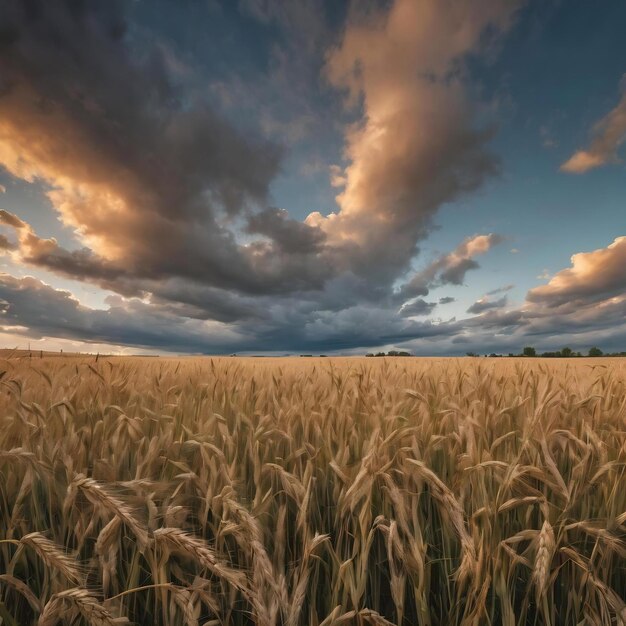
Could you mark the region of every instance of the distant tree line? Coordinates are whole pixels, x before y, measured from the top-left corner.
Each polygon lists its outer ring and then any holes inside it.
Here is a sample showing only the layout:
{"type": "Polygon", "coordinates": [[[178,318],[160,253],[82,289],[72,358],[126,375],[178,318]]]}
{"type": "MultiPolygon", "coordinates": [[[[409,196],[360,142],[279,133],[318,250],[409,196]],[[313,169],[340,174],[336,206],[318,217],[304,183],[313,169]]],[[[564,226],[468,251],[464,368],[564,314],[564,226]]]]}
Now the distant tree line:
{"type": "MultiPolygon", "coordinates": [[[[534,347],[530,346],[525,346],[520,354],[508,353],[507,357],[529,357],[552,358],[577,358],[585,356],[588,357],[622,357],[626,356],[626,352],[605,353],[597,347],[591,347],[588,351],[587,355],[583,355],[580,351],[575,351],[568,347],[565,347],[558,351],[551,351],[538,353],[534,347]]],[[[506,355],[500,354],[492,353],[488,355],[486,354],[483,356],[496,357],[502,357],[506,355]]],[[[466,355],[472,357],[477,357],[481,355],[474,352],[467,352],[466,355]]]]}
{"type": "MultiPolygon", "coordinates": [[[[585,355],[579,351],[574,351],[569,347],[565,347],[557,351],[548,351],[540,353],[532,346],[527,346],[523,348],[522,352],[517,354],[513,353],[503,354],[496,353],[484,354],[483,356],[492,358],[501,357],[528,357],[551,358],[568,358],[591,357],[626,357],[626,351],[610,353],[605,353],[599,348],[595,346],[591,347],[585,355]]],[[[366,353],[366,357],[407,357],[414,356],[410,352],[395,350],[391,350],[387,352],[366,353]]],[[[480,357],[481,354],[474,352],[467,352],[466,355],[470,357],[480,357]]],[[[300,355],[304,357],[310,355],[300,355]]]]}

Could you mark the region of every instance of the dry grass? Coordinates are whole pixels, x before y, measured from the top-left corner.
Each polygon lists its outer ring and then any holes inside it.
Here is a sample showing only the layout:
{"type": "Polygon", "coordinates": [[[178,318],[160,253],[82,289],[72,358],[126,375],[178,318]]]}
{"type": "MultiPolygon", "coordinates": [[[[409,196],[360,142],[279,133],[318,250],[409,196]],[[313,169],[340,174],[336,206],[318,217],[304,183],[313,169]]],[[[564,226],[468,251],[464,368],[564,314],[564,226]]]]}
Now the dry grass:
{"type": "Polygon", "coordinates": [[[326,626],[346,624],[399,625],[626,625],[626,361],[607,359],[564,361],[449,359],[262,359],[12,358],[0,360],[0,541],[0,623],[10,625],[62,623],[196,625],[326,626]]]}

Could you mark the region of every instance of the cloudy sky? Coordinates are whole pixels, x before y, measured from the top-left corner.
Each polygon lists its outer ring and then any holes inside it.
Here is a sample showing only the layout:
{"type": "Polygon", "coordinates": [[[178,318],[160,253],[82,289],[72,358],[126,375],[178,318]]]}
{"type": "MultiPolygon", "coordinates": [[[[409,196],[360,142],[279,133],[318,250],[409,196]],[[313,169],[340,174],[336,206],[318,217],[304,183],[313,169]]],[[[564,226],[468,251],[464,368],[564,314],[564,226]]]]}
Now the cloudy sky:
{"type": "Polygon", "coordinates": [[[356,353],[400,347],[422,355],[520,351],[522,347],[626,350],[626,180],[624,169],[626,126],[626,3],[546,0],[293,0],[0,0],[0,346],[91,351],[201,353],[356,353]]]}

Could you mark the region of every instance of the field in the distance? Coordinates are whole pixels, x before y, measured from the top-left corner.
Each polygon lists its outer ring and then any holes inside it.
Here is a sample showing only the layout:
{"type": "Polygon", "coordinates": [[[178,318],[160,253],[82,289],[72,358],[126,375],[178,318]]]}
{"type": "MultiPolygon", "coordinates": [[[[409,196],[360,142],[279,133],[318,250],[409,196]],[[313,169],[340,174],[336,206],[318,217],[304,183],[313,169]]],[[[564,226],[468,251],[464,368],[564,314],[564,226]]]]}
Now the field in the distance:
{"type": "Polygon", "coordinates": [[[132,622],[141,624],[378,625],[626,625],[626,359],[535,360],[531,359],[188,358],[180,359],[99,357],[29,358],[17,355],[0,359],[0,558],[0,623],[9,625],[70,623],[104,625],[132,622]]]}

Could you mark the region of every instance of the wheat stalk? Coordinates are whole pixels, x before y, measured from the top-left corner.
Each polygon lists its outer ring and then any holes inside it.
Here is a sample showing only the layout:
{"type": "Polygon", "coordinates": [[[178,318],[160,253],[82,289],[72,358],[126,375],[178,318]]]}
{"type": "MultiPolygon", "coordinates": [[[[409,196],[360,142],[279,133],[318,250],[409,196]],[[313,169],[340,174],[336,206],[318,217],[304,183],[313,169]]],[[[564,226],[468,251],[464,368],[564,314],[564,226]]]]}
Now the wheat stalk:
{"type": "Polygon", "coordinates": [[[117,516],[130,528],[137,539],[142,550],[148,543],[148,532],[138,520],[134,516],[132,509],[111,493],[107,488],[96,481],[81,474],[77,474],[69,489],[75,489],[83,493],[87,498],[91,502],[101,510],[111,515],[117,516]]]}
{"type": "Polygon", "coordinates": [[[180,553],[194,560],[203,567],[241,591],[248,592],[245,573],[234,569],[223,563],[201,538],[195,537],[178,528],[161,528],[154,531],[153,535],[155,543],[171,551],[180,553]]]}
{"type": "Polygon", "coordinates": [[[39,532],[34,532],[23,536],[19,541],[25,546],[32,548],[35,553],[40,557],[52,573],[58,572],[62,574],[66,579],[75,584],[80,584],[83,578],[83,574],[79,565],[72,557],[68,556],[62,548],[47,538],[39,532]]]}
{"type": "Polygon", "coordinates": [[[626,488],[626,368],[623,361],[550,361],[422,359],[145,359],[114,357],[41,359],[36,372],[24,358],[1,359],[0,448],[0,618],[20,624],[70,622],[105,624],[123,623],[122,613],[139,623],[279,626],[373,624],[476,626],[484,623],[625,626],[626,488]]]}
{"type": "Polygon", "coordinates": [[[553,529],[548,520],[545,520],[537,537],[537,546],[533,571],[533,579],[538,597],[542,597],[546,592],[551,571],[551,564],[556,549],[554,533],[553,529]]]}
{"type": "Polygon", "coordinates": [[[91,591],[81,588],[73,588],[54,594],[46,604],[37,622],[37,626],[53,626],[70,614],[80,614],[90,626],[113,626],[129,623],[127,617],[116,617],[100,604],[99,600],[91,591]]]}

